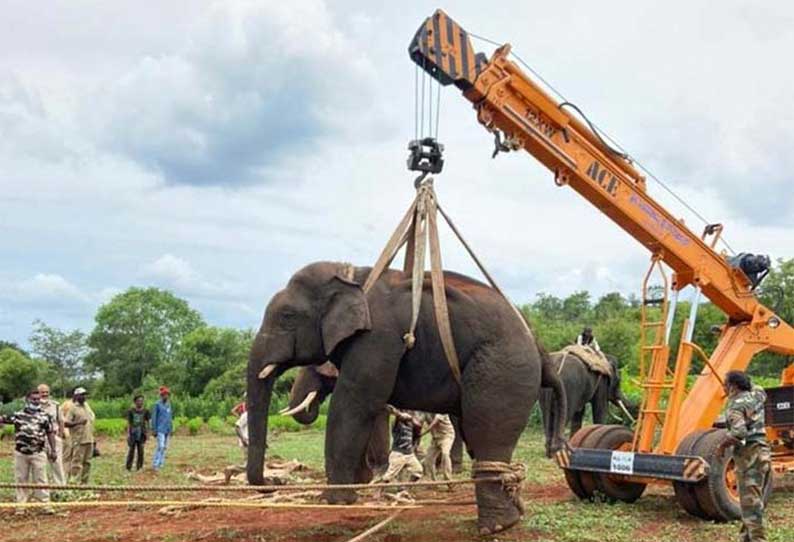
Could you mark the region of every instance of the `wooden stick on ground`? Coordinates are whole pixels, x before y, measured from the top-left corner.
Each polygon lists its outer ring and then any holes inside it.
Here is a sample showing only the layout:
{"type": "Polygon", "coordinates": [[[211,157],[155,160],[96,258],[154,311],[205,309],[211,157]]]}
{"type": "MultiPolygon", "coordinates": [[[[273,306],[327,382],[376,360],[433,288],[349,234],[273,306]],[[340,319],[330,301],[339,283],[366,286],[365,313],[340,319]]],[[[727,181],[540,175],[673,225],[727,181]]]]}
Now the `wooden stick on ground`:
{"type": "Polygon", "coordinates": [[[383,528],[401,514],[404,510],[402,509],[395,512],[382,521],[373,526],[356,536],[348,540],[347,542],[360,542],[369,536],[377,532],[383,528]]]}

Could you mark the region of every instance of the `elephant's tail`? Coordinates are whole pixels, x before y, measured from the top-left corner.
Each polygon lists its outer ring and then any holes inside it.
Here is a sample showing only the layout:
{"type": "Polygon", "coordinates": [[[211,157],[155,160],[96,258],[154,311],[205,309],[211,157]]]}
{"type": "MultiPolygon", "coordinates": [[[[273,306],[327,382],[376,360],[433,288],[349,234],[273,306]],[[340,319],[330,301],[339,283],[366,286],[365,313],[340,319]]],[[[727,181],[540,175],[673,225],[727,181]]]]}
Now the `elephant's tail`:
{"type": "Polygon", "coordinates": [[[556,369],[548,353],[539,345],[537,345],[542,359],[541,387],[550,389],[552,393],[552,399],[548,414],[548,421],[549,425],[548,430],[552,435],[551,441],[547,443],[547,454],[549,457],[566,446],[566,441],[564,436],[567,417],[567,399],[564,387],[556,369]]]}

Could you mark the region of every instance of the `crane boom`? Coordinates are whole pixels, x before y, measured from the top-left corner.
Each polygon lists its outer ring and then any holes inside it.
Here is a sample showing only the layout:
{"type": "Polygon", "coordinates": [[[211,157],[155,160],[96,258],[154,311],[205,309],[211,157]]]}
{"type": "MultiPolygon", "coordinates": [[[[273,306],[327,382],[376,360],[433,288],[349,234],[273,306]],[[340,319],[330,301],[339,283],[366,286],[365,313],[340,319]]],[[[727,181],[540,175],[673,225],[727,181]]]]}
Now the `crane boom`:
{"type": "MultiPolygon", "coordinates": [[[[700,287],[706,296],[735,322],[749,321],[759,312],[768,317],[772,312],[763,308],[751,290],[751,283],[740,269],[731,265],[704,237],[696,234],[649,195],[644,178],[624,156],[615,153],[600,137],[562,107],[508,58],[511,46],[505,45],[497,49],[490,60],[474,52],[468,33],[439,9],[421,25],[409,49],[412,59],[443,84],[455,84],[474,105],[480,122],[490,131],[504,133],[511,149],[523,148],[552,171],[558,184],[570,186],[671,267],[676,273],[675,290],[690,284],[700,287]]],[[[794,345],[789,345],[787,351],[794,351],[794,345]]]]}
{"type": "MultiPolygon", "coordinates": [[[[502,45],[488,61],[482,53],[475,53],[468,33],[439,9],[421,25],[409,47],[410,57],[443,85],[455,84],[474,105],[479,122],[492,132],[504,134],[507,146],[513,150],[525,149],[553,172],[558,185],[568,185],[590,202],[675,271],[674,289],[678,290],[690,284],[699,287],[708,299],[727,314],[731,322],[753,322],[758,326],[773,316],[774,312],[763,306],[753,293],[751,281],[742,270],[734,266],[714,248],[716,238],[707,243],[709,230],[698,236],[648,193],[645,179],[624,155],[618,154],[605,143],[599,135],[573,116],[509,59],[510,45],[502,45]]],[[[794,331],[785,322],[770,332],[769,349],[785,354],[794,354],[794,331]]]]}
{"type": "MultiPolygon", "coordinates": [[[[456,85],[473,105],[479,122],[496,137],[497,150],[525,150],[553,172],[556,185],[571,187],[650,251],[655,265],[662,261],[674,271],[671,287],[676,293],[689,284],[728,315],[718,344],[709,358],[691,340],[697,303],[686,321],[673,371],[670,367],[668,337],[672,319],[643,325],[656,326],[655,343],[641,348],[651,353],[652,363],[643,383],[644,401],[631,450],[641,455],[647,478],[662,478],[694,483],[702,478],[685,478],[681,472],[694,473],[694,458],[676,453],[690,445],[684,438],[697,432],[710,430],[725,399],[721,380],[729,370],[744,370],[756,353],[766,350],[794,356],[794,329],[758,300],[753,291],[759,282],[751,270],[714,249],[723,229],[719,224],[708,225],[700,236],[653,198],[648,190],[644,176],[634,166],[629,157],[613,149],[579,111],[585,123],[570,112],[572,104],[558,102],[509,58],[510,44],[497,48],[490,59],[474,50],[469,34],[440,9],[422,23],[408,48],[412,60],[442,85],[456,85]],[[703,357],[706,365],[687,392],[688,378],[693,353],[703,357]]],[[[604,473],[603,455],[583,455],[580,464],[565,468],[604,473]]],[[[794,384],[794,365],[783,372],[783,384],[794,384]]],[[[789,458],[794,466],[794,453],[787,448],[777,456],[789,458]]]]}

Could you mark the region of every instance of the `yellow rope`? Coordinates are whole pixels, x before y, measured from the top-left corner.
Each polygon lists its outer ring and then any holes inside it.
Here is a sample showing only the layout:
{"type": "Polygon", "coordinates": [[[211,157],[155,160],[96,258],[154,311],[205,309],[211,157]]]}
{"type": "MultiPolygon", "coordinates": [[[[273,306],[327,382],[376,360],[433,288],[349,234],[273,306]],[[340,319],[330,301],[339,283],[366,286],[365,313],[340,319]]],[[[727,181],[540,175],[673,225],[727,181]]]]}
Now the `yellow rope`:
{"type": "Polygon", "coordinates": [[[381,510],[406,510],[422,508],[416,505],[341,505],[294,503],[260,503],[240,501],[180,501],[176,500],[146,501],[137,500],[135,501],[76,501],[9,503],[0,503],[0,509],[37,508],[73,508],[102,507],[157,506],[159,507],[174,506],[253,508],[276,508],[287,509],[291,508],[304,509],[347,509],[380,511],[381,510]]]}
{"type": "Polygon", "coordinates": [[[364,484],[315,484],[223,486],[213,485],[69,485],[14,483],[0,483],[0,489],[37,489],[57,491],[95,491],[150,492],[192,492],[197,491],[220,492],[258,492],[342,489],[374,490],[408,486],[412,488],[474,484],[488,482],[501,481],[502,477],[485,477],[475,479],[471,478],[458,480],[413,482],[414,483],[399,482],[364,484]]]}

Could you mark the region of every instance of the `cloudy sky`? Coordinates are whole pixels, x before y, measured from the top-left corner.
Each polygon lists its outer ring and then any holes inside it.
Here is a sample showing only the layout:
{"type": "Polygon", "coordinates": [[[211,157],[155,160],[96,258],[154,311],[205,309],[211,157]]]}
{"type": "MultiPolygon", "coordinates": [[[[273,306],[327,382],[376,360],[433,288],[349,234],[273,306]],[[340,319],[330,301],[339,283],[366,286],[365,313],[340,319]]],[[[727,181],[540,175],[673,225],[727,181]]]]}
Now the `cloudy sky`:
{"type": "MultiPolygon", "coordinates": [[[[256,327],[266,301],[303,264],[324,258],[370,265],[413,196],[412,177],[405,169],[406,142],[414,133],[414,68],[405,50],[417,26],[438,6],[427,2],[375,2],[354,0],[125,2],[0,0],[0,303],[0,338],[26,343],[34,317],[59,326],[89,329],[97,306],[130,285],[167,287],[186,299],[214,325],[256,327]]],[[[581,2],[550,3],[504,1],[494,10],[479,2],[449,2],[444,8],[469,31],[511,44],[525,60],[710,220],[726,223],[726,236],[735,249],[794,257],[794,103],[787,55],[794,49],[794,5],[789,2],[581,2]]],[[[641,247],[570,190],[555,188],[551,175],[524,153],[490,159],[492,138],[478,125],[468,102],[452,87],[442,91],[439,136],[446,146],[447,167],[435,184],[440,200],[509,294],[519,303],[533,299],[539,291],[565,295],[576,290],[637,292],[648,256],[641,247]]],[[[475,273],[461,250],[446,236],[445,267],[475,273]]],[[[699,230],[703,226],[678,204],[669,207],[699,230]]],[[[671,201],[651,185],[661,201],[671,201]]],[[[492,46],[476,43],[488,55],[492,46]]]]}

